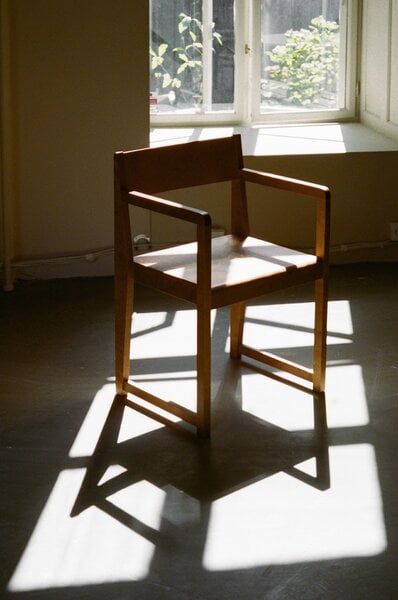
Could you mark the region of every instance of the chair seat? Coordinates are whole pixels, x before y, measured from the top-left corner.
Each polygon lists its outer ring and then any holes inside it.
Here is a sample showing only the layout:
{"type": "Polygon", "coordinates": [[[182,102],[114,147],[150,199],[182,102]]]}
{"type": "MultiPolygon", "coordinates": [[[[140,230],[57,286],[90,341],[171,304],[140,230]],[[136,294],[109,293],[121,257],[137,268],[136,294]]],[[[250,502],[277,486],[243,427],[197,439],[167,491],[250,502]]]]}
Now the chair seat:
{"type": "MultiPolygon", "coordinates": [[[[316,265],[318,261],[316,256],[274,244],[249,236],[242,241],[231,235],[212,238],[212,261],[211,284],[212,290],[224,287],[229,287],[316,265]]],[[[193,242],[143,254],[135,257],[134,262],[142,266],[154,269],[172,277],[196,284],[197,278],[196,271],[197,243],[193,242]]]]}

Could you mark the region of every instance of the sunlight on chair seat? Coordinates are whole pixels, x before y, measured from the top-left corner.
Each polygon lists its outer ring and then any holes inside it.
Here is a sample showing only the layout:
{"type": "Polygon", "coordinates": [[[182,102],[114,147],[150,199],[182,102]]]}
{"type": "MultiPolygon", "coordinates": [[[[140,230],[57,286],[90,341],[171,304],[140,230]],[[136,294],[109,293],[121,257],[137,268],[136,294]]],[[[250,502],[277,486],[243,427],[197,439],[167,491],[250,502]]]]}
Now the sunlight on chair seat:
{"type": "Polygon", "coordinates": [[[385,550],[386,542],[382,504],[374,448],[368,444],[330,447],[331,488],[326,491],[320,491],[297,480],[283,472],[257,482],[212,503],[210,521],[202,566],[211,571],[245,569],[266,565],[295,563],[377,555],[385,550]]]}
{"type": "MultiPolygon", "coordinates": [[[[213,238],[212,247],[212,286],[231,285],[257,277],[261,278],[265,274],[283,273],[287,270],[313,265],[318,261],[316,256],[297,251],[249,236],[242,242],[230,235],[213,238]]],[[[193,282],[197,280],[196,262],[197,258],[197,243],[193,242],[173,247],[146,253],[136,257],[134,261],[138,264],[157,269],[171,276],[184,279],[193,282]]]]}

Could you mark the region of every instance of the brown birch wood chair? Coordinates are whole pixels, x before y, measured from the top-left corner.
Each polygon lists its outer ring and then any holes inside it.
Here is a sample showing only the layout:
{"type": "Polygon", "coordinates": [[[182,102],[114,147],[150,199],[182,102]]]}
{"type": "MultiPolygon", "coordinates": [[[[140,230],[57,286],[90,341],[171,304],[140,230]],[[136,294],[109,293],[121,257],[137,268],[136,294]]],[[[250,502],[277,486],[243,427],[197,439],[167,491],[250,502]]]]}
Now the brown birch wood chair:
{"type": "Polygon", "coordinates": [[[327,299],[330,193],[325,186],[244,168],[240,135],[226,138],[193,142],[163,147],[115,153],[115,251],[116,393],[132,406],[158,419],[157,413],[130,399],[132,395],[195,426],[198,436],[209,437],[211,428],[211,347],[210,310],[230,305],[230,355],[236,359],[244,355],[308,381],[315,392],[323,392],[325,383],[327,299]],[[138,386],[130,377],[130,345],[134,286],[136,282],[187,301],[197,306],[197,387],[196,412],[187,409],[170,400],[153,395],[138,386]],[[310,281],[315,281],[315,308],[313,368],[309,369],[281,358],[246,346],[242,341],[246,301],[269,292],[310,281]],[[315,202],[316,219],[315,232],[315,254],[308,254],[283,247],[250,236],[246,189],[246,182],[283,190],[312,197],[315,202]],[[198,241],[134,256],[129,213],[129,204],[195,224],[198,241]],[[231,234],[212,238],[210,213],[156,196],[166,191],[226,181],[231,181],[231,234]]]}

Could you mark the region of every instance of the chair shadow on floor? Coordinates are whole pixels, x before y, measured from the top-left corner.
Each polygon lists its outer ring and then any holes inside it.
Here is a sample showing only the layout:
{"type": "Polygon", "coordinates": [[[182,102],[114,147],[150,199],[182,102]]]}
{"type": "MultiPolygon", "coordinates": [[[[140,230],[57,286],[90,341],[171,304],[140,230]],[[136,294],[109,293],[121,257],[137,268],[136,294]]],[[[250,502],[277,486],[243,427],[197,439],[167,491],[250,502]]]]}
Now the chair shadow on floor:
{"type": "MultiPolygon", "coordinates": [[[[263,372],[258,368],[242,361],[230,360],[227,364],[219,387],[213,400],[214,426],[211,440],[200,440],[191,435],[169,427],[162,427],[124,441],[118,442],[124,411],[133,411],[120,396],[116,395],[92,456],[89,460],[86,473],[71,513],[72,518],[93,505],[126,526],[154,542],[158,534],[135,517],[113,504],[108,497],[141,481],[147,481],[161,489],[167,489],[171,486],[197,500],[206,515],[212,502],[255,482],[282,472],[318,490],[327,490],[330,486],[328,440],[325,398],[324,393],[315,393],[295,383],[289,384],[312,395],[314,426],[312,430],[288,431],[242,410],[240,389],[242,369],[263,372]],[[312,459],[315,463],[315,474],[309,473],[297,466],[312,459]],[[108,469],[116,464],[122,472],[108,478],[103,478],[108,469]]],[[[276,374],[268,373],[275,380],[279,380],[276,374]]]]}

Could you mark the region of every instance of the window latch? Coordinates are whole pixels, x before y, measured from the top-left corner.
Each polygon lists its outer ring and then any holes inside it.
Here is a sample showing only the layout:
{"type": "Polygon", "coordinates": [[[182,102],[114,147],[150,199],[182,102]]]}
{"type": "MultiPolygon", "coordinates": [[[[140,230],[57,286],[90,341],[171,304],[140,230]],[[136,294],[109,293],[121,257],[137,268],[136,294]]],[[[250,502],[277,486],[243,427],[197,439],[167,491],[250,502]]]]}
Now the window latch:
{"type": "Polygon", "coordinates": [[[245,48],[244,46],[245,54],[251,54],[252,50],[248,43],[245,43],[245,48]]]}

